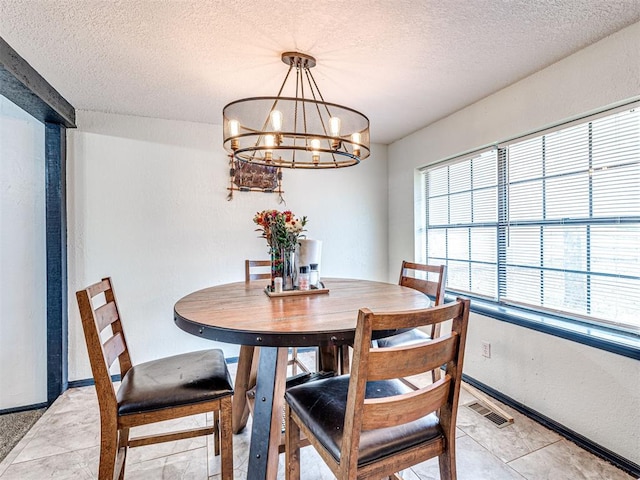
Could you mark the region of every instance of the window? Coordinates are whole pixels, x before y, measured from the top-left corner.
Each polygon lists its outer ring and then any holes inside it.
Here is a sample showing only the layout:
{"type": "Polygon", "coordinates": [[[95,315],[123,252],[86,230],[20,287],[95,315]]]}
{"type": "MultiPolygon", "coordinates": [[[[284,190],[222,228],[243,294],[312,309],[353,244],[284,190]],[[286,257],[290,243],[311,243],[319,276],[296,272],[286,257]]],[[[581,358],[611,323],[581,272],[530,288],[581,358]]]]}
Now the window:
{"type": "Polygon", "coordinates": [[[640,333],[640,109],[632,109],[616,113],[501,146],[455,162],[427,169],[424,173],[426,224],[426,258],[428,263],[445,263],[448,267],[447,289],[499,303],[547,312],[632,332],[640,333]]]}

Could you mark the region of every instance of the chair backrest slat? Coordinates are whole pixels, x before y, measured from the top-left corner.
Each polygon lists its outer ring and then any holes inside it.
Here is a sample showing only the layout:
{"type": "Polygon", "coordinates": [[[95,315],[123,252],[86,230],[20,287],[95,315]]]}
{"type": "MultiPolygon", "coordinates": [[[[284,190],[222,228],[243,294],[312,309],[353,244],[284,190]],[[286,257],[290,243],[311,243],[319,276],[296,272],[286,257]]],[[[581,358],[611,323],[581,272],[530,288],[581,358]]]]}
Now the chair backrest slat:
{"type": "Polygon", "coordinates": [[[123,338],[120,333],[117,333],[106,340],[103,345],[103,349],[107,366],[110,367],[117,358],[126,350],[123,338]]]}
{"type": "Polygon", "coordinates": [[[384,348],[378,348],[369,352],[368,381],[382,380],[407,377],[415,375],[438,368],[454,359],[457,351],[458,335],[455,331],[430,342],[408,346],[384,348]]]}
{"type": "Polygon", "coordinates": [[[425,309],[399,312],[392,312],[376,314],[372,321],[372,330],[374,331],[417,328],[421,326],[427,326],[445,322],[457,315],[460,310],[460,305],[452,301],[451,303],[425,309]]]}
{"type": "Polygon", "coordinates": [[[391,427],[414,421],[439,409],[446,404],[451,386],[451,376],[447,376],[428,387],[402,395],[380,399],[365,399],[362,426],[362,430],[368,430],[391,427]]]}
{"type": "Polygon", "coordinates": [[[249,282],[253,280],[271,279],[271,272],[263,272],[264,268],[269,267],[270,269],[271,263],[269,260],[245,260],[245,282],[249,282]],[[263,270],[257,273],[253,269],[256,268],[263,270]]]}
{"type": "Polygon", "coordinates": [[[402,286],[406,286],[422,292],[430,297],[433,297],[436,302],[439,291],[439,283],[423,279],[408,277],[403,277],[403,281],[401,283],[402,286]]]}
{"type": "Polygon", "coordinates": [[[101,332],[108,326],[118,319],[118,312],[116,306],[114,302],[110,302],[98,307],[95,311],[96,323],[98,331],[101,332]]]}
{"type": "Polygon", "coordinates": [[[111,288],[111,285],[109,279],[103,279],[103,280],[92,285],[86,288],[88,294],[91,299],[101,293],[103,293],[111,288]]]}

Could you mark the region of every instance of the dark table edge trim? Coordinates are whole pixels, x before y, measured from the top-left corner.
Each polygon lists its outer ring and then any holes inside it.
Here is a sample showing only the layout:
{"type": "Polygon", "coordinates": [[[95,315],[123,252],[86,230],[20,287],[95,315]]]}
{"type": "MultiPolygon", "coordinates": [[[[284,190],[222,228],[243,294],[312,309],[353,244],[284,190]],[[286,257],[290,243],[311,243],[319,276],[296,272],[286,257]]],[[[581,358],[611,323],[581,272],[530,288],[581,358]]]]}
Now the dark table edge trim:
{"type": "Polygon", "coordinates": [[[260,334],[239,330],[233,330],[221,327],[208,326],[186,319],[174,310],[174,323],[182,330],[192,335],[210,340],[231,344],[276,347],[302,347],[336,345],[353,344],[355,330],[337,331],[318,333],[311,332],[309,333],[293,332],[289,334],[283,333],[273,333],[267,332],[260,334]]]}

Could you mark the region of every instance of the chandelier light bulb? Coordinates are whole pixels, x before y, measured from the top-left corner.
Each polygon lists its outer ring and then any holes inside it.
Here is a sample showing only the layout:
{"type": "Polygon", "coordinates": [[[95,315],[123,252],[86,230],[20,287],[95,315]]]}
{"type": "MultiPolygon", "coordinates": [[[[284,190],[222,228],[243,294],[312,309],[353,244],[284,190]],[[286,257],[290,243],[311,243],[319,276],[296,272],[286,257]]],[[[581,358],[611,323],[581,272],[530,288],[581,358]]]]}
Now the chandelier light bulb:
{"type": "Polygon", "coordinates": [[[265,160],[269,163],[272,159],[272,148],[274,147],[275,143],[275,139],[273,135],[265,135],[265,147],[269,147],[265,152],[265,160]]]}
{"type": "Polygon", "coordinates": [[[239,124],[238,120],[229,120],[229,128],[230,136],[235,137],[239,135],[239,124]]]}
{"type": "Polygon", "coordinates": [[[352,143],[354,144],[353,147],[353,154],[356,156],[360,156],[360,150],[361,136],[359,132],[354,132],[351,136],[352,143]]]}
{"type": "Polygon", "coordinates": [[[320,140],[318,139],[312,139],[311,142],[312,156],[312,160],[315,165],[319,162],[319,158],[320,140]]]}
{"type": "Polygon", "coordinates": [[[340,134],[341,121],[339,117],[331,117],[329,122],[330,126],[330,130],[331,136],[336,137],[338,137],[340,134]]]}
{"type": "Polygon", "coordinates": [[[283,120],[283,115],[281,111],[277,110],[273,110],[270,115],[271,119],[271,121],[274,131],[278,132],[282,130],[283,120]]]}
{"type": "Polygon", "coordinates": [[[234,151],[238,149],[239,147],[239,142],[238,138],[236,138],[239,134],[239,122],[236,120],[229,120],[228,124],[229,128],[230,136],[232,137],[231,142],[231,149],[234,151]]]}
{"type": "Polygon", "coordinates": [[[331,142],[331,148],[335,150],[339,148],[341,144],[339,137],[340,133],[341,121],[339,117],[333,116],[329,120],[329,127],[331,136],[334,137],[331,142]]]}

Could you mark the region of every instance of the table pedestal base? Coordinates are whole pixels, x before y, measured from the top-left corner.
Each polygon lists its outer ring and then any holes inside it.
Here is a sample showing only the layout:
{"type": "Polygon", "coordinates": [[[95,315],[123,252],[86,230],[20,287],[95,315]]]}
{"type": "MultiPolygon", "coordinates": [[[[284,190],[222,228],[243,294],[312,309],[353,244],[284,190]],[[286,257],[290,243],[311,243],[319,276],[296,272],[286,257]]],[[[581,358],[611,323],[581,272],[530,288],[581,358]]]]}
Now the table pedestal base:
{"type": "Polygon", "coordinates": [[[277,475],[279,448],[281,441],[283,417],[282,413],[286,380],[286,373],[288,354],[288,348],[261,347],[258,371],[258,381],[256,387],[256,392],[247,477],[248,480],[267,479],[275,479],[277,475]]]}

